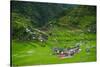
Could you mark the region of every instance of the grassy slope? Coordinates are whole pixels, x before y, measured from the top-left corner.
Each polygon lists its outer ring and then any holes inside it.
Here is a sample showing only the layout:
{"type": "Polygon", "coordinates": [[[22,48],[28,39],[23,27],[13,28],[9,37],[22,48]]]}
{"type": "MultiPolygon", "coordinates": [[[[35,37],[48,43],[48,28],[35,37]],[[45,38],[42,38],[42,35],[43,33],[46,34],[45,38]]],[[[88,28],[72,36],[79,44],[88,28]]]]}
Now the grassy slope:
{"type": "Polygon", "coordinates": [[[12,45],[12,61],[13,65],[31,65],[44,64],[48,64],[63,63],[81,62],[96,61],[96,35],[94,34],[86,33],[88,34],[84,33],[83,33],[77,30],[68,30],[64,28],[60,28],[57,27],[53,28],[52,33],[53,31],[53,35],[49,37],[49,39],[46,43],[42,43],[34,41],[27,41],[21,42],[13,40],[12,45]],[[52,55],[52,51],[51,48],[56,46],[61,47],[65,47],[63,46],[69,47],[73,47],[75,44],[80,42],[81,40],[81,47],[82,51],[79,53],[75,55],[71,58],[68,58],[62,59],[54,55],[52,55]],[[90,53],[88,55],[86,52],[86,47],[95,47],[90,49],[90,53]],[[41,44],[46,44],[46,47],[42,47],[39,45],[43,45],[41,44]]]}

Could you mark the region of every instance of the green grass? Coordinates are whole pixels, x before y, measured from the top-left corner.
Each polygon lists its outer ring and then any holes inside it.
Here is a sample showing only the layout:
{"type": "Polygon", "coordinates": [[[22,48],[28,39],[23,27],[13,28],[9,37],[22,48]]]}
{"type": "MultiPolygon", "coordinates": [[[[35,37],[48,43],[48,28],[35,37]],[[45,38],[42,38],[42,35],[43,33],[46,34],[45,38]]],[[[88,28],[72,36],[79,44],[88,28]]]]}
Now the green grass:
{"type": "Polygon", "coordinates": [[[96,61],[96,34],[88,33],[84,33],[79,31],[71,30],[67,30],[64,28],[65,29],[59,28],[56,27],[53,31],[52,29],[51,32],[53,32],[53,35],[49,37],[48,41],[44,43],[43,43],[36,41],[19,41],[13,40],[12,43],[12,64],[15,66],[32,65],[48,64],[56,64],[69,63],[84,62],[96,61]],[[81,42],[81,47],[82,51],[77,54],[76,53],[73,57],[69,58],[62,59],[55,55],[52,55],[52,49],[51,51],[52,47],[58,46],[56,47],[62,47],[66,46],[67,47],[71,47],[76,46],[74,45],[78,43],[81,42]],[[90,51],[88,55],[86,52],[86,48],[89,47],[90,47],[90,51]],[[42,44],[46,45],[45,47],[41,47],[42,44]]]}

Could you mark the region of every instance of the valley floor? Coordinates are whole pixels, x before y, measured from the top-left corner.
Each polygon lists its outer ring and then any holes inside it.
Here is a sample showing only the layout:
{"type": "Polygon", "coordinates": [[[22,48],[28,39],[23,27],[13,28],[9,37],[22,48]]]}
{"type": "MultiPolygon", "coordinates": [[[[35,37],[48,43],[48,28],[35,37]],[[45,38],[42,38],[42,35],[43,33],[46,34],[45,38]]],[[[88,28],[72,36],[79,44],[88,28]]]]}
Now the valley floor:
{"type": "Polygon", "coordinates": [[[11,44],[12,48],[11,46],[12,52],[12,65],[17,66],[33,65],[49,64],[55,64],[70,63],[85,62],[90,62],[94,61],[92,62],[96,61],[96,34],[92,33],[87,33],[72,31],[69,32],[69,31],[62,29],[64,30],[58,31],[51,31],[54,32],[54,33],[55,34],[50,37],[49,38],[45,43],[43,43],[36,41],[22,41],[12,40],[12,46],[11,44]],[[57,47],[66,48],[75,46],[77,43],[81,43],[80,44],[81,51],[77,54],[76,54],[73,56],[69,58],[65,58],[63,59],[57,56],[52,54],[52,49],[53,47],[57,47]],[[44,47],[40,46],[43,45],[42,44],[47,46],[44,47]],[[55,36],[55,35],[59,35],[60,36],[55,36]],[[90,51],[87,51],[88,50],[90,51]]]}

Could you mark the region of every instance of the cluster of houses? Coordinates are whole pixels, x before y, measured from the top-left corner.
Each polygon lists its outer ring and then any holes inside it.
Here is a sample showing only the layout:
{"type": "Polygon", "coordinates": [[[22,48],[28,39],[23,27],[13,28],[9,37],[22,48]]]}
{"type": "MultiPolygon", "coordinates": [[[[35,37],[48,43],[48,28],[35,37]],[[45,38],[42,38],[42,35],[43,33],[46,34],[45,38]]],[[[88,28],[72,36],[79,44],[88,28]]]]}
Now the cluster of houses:
{"type": "Polygon", "coordinates": [[[80,52],[81,51],[80,46],[75,46],[77,47],[69,48],[53,48],[53,54],[58,56],[62,58],[66,58],[71,57],[80,52]]]}
{"type": "Polygon", "coordinates": [[[43,33],[45,32],[38,30],[35,29],[35,32],[31,32],[33,31],[31,30],[27,28],[26,27],[26,32],[27,32],[31,35],[31,39],[34,40],[40,40],[38,41],[43,42],[47,40],[48,38],[48,36],[43,33]],[[36,34],[36,32],[37,32],[37,33],[36,34]]]}

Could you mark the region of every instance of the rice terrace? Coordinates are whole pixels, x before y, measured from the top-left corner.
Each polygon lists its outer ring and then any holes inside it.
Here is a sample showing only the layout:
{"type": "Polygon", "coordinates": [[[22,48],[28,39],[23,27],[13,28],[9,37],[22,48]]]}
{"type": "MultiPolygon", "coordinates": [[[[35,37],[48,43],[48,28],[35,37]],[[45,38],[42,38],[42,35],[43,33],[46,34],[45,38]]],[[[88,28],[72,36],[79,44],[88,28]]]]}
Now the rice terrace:
{"type": "Polygon", "coordinates": [[[69,63],[88,62],[95,62],[96,60],[96,6],[86,5],[65,4],[51,3],[33,2],[15,1],[11,1],[11,31],[12,29],[11,36],[11,65],[14,66],[24,66],[31,65],[58,64],[69,63]]]}

